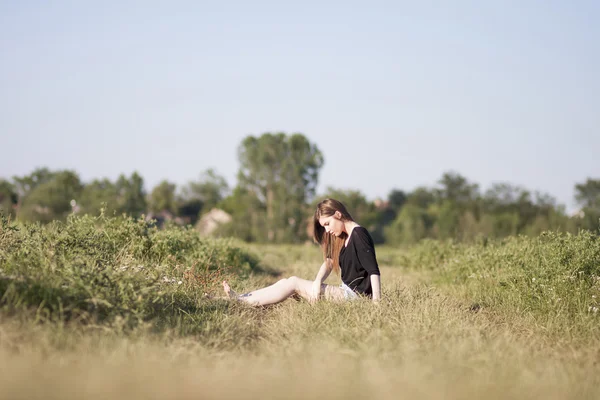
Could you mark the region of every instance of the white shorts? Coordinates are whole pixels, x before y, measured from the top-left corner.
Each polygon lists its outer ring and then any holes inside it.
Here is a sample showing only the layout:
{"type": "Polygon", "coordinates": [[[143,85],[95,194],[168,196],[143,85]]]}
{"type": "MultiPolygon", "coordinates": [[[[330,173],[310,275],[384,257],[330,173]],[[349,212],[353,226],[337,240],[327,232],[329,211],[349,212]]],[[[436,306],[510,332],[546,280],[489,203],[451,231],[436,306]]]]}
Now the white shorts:
{"type": "Polygon", "coordinates": [[[358,294],[354,291],[348,286],[342,282],[340,286],[344,294],[344,299],[347,300],[353,300],[358,298],[358,294]]]}

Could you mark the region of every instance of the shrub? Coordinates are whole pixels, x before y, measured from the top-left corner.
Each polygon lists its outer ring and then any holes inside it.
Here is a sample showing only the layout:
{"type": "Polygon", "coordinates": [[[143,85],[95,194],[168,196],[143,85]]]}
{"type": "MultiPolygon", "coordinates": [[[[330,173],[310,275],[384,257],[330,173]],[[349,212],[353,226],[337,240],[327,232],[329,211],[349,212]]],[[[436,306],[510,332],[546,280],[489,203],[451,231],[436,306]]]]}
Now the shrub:
{"type": "Polygon", "coordinates": [[[570,324],[596,329],[600,310],[600,239],[589,231],[583,231],[576,235],[568,233],[546,232],[537,237],[514,236],[497,241],[480,240],[474,244],[458,244],[451,241],[446,242],[427,240],[396,254],[394,262],[398,265],[429,273],[436,283],[451,287],[478,305],[530,314],[545,324],[551,323],[564,328],[570,324]]]}
{"type": "Polygon", "coordinates": [[[200,312],[206,308],[201,303],[205,294],[226,274],[244,276],[257,267],[257,258],[227,239],[202,239],[192,228],[172,227],[159,231],[151,222],[122,217],[109,218],[101,214],[99,217],[83,216],[70,216],[66,222],[54,222],[48,225],[32,224],[15,225],[5,218],[0,221],[0,304],[5,311],[16,312],[24,309],[36,309],[38,317],[109,323],[117,318],[126,320],[131,326],[143,321],[169,321],[175,323],[184,316],[200,312]]]}

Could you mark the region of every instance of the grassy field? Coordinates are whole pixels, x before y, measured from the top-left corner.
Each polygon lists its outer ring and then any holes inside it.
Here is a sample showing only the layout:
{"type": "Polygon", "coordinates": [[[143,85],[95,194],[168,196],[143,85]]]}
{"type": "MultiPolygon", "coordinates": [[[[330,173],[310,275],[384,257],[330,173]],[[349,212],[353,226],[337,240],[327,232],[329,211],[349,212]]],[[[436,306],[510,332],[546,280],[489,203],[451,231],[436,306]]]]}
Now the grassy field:
{"type": "Polygon", "coordinates": [[[313,277],[320,263],[320,252],[315,246],[250,246],[234,242],[200,242],[190,230],[153,231],[140,223],[106,220],[75,220],[64,226],[37,229],[12,226],[5,221],[0,232],[0,258],[2,301],[0,328],[0,398],[15,399],[148,398],[152,399],[291,398],[470,399],[542,398],[549,399],[600,399],[600,313],[597,300],[600,295],[600,242],[590,234],[572,236],[549,233],[535,239],[513,238],[497,243],[482,242],[469,245],[429,242],[407,249],[377,248],[382,271],[383,299],[377,306],[366,300],[340,304],[323,302],[312,305],[292,299],[271,307],[257,308],[203,296],[220,292],[219,279],[229,278],[235,290],[243,291],[269,284],[284,276],[313,277]],[[103,271],[105,278],[97,282],[90,276],[103,271]]]}

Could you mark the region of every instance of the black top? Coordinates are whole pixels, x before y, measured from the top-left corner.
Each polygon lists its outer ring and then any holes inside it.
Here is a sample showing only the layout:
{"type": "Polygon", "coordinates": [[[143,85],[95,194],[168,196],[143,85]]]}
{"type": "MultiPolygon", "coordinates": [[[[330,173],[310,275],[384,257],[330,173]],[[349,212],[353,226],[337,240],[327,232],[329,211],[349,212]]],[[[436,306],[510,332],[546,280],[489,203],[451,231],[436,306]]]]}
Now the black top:
{"type": "Polygon", "coordinates": [[[374,242],[367,230],[363,227],[357,226],[352,231],[347,246],[342,247],[339,257],[342,281],[353,290],[360,294],[372,296],[372,291],[370,275],[380,275],[374,247],[374,242]]]}

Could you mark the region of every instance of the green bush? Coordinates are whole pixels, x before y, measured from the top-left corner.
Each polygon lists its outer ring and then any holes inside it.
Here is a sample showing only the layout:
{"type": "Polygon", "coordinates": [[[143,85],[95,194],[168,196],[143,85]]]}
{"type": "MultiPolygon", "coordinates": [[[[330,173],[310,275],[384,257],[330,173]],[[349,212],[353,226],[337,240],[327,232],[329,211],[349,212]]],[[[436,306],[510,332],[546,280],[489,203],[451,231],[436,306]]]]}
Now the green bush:
{"type": "Polygon", "coordinates": [[[15,225],[5,218],[0,221],[0,305],[8,312],[36,309],[38,317],[99,323],[109,323],[118,318],[133,326],[143,321],[155,321],[159,327],[179,324],[191,315],[202,313],[207,307],[202,303],[205,293],[211,290],[224,275],[244,276],[257,267],[257,258],[239,247],[229,239],[203,239],[192,228],[171,227],[160,231],[150,222],[122,217],[110,218],[71,215],[65,223],[55,222],[48,225],[32,224],[15,225]]]}
{"type": "Polygon", "coordinates": [[[496,241],[480,240],[473,244],[426,240],[415,246],[393,253],[386,249],[382,252],[386,261],[429,274],[436,284],[450,287],[478,306],[529,314],[546,326],[592,328],[597,330],[600,313],[600,239],[589,231],[583,231],[576,235],[566,233],[546,232],[535,238],[519,236],[496,241]]]}

